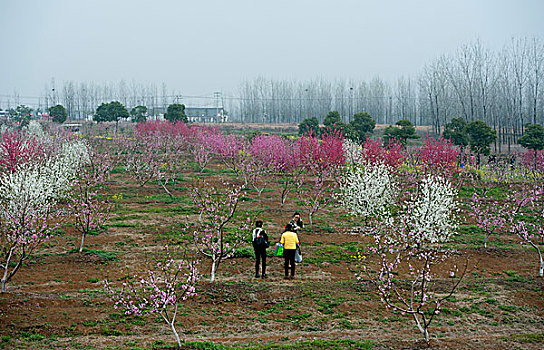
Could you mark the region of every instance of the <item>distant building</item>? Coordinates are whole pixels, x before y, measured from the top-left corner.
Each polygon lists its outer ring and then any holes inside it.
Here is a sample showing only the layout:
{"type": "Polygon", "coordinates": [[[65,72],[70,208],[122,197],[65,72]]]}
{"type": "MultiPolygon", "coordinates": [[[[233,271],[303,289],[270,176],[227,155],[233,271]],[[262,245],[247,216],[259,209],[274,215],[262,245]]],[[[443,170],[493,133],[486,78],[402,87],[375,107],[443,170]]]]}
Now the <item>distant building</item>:
{"type": "MultiPolygon", "coordinates": [[[[216,123],[223,123],[228,121],[228,117],[225,113],[224,107],[185,107],[185,110],[184,110],[189,122],[216,123]]],[[[165,120],[164,117],[166,110],[165,108],[158,106],[160,107],[155,107],[148,111],[147,120],[165,120]]]]}
{"type": "Polygon", "coordinates": [[[186,107],[185,112],[190,122],[199,122],[218,123],[222,123],[227,122],[228,116],[226,115],[223,107],[186,107]]]}

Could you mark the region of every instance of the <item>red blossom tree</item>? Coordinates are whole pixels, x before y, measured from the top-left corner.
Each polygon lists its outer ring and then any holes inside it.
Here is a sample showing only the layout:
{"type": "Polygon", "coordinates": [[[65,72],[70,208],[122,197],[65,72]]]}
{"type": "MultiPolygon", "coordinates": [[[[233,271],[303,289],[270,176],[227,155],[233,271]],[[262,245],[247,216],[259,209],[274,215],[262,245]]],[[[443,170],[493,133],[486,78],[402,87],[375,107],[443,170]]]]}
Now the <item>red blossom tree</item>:
{"type": "Polygon", "coordinates": [[[39,158],[43,153],[43,144],[33,137],[28,138],[19,131],[7,131],[1,134],[0,143],[0,172],[5,171],[12,173],[16,171],[19,166],[39,159],[39,158]]]}

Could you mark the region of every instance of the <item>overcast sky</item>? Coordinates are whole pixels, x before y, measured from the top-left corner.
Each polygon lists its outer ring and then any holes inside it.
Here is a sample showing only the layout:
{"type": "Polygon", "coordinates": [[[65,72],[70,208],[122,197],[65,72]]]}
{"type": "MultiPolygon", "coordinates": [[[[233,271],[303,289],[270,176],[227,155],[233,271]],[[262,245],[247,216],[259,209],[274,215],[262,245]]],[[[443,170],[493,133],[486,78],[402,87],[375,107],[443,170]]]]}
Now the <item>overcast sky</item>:
{"type": "Polygon", "coordinates": [[[169,89],[185,95],[204,95],[219,91],[235,95],[242,81],[260,76],[268,78],[306,80],[318,77],[366,80],[378,76],[390,80],[402,75],[414,77],[424,64],[443,54],[455,52],[460,46],[479,39],[491,49],[498,50],[514,36],[544,37],[544,0],[263,0],[0,0],[0,95],[18,93],[21,97],[42,95],[46,84],[54,78],[58,87],[66,80],[99,82],[126,80],[141,83],[166,83],[169,89]]]}

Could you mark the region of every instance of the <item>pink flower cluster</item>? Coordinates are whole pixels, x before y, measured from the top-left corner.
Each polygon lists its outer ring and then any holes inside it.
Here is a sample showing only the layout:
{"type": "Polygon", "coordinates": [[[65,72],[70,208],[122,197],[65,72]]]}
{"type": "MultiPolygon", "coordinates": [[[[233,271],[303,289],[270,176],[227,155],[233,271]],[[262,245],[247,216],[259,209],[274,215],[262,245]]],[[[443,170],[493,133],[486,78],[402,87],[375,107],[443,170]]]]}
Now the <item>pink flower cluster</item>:
{"type": "Polygon", "coordinates": [[[382,163],[391,167],[396,168],[403,164],[408,155],[401,141],[390,139],[386,145],[380,140],[369,139],[363,144],[362,153],[362,160],[366,163],[373,164],[378,163],[382,163]]]}
{"type": "Polygon", "coordinates": [[[6,131],[0,135],[0,170],[1,172],[3,167],[8,172],[12,173],[16,171],[18,167],[29,162],[36,161],[43,153],[43,144],[33,137],[27,137],[18,131],[6,131]]]}

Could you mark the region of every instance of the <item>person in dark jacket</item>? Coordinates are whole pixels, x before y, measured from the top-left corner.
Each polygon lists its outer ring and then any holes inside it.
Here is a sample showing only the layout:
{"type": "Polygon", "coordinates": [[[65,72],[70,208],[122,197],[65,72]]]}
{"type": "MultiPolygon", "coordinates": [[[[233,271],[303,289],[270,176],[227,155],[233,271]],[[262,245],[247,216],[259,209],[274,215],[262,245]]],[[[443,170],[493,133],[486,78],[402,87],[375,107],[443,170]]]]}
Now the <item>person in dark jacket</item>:
{"type": "Polygon", "coordinates": [[[305,227],[301,219],[301,216],[299,212],[295,212],[293,215],[292,219],[289,222],[289,224],[291,224],[293,232],[298,233],[299,230],[305,227]]]}
{"type": "Polygon", "coordinates": [[[255,264],[255,278],[267,278],[266,271],[266,250],[269,245],[269,240],[265,230],[263,228],[263,220],[257,220],[255,224],[255,228],[252,234],[252,240],[256,259],[255,264]],[[262,260],[262,275],[259,274],[259,267],[262,260]]]}

